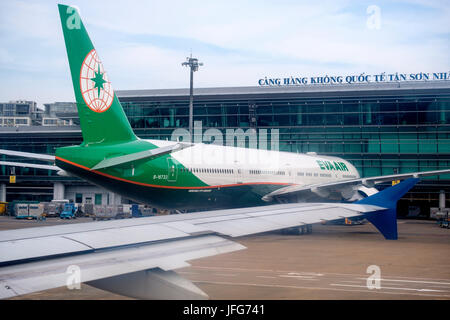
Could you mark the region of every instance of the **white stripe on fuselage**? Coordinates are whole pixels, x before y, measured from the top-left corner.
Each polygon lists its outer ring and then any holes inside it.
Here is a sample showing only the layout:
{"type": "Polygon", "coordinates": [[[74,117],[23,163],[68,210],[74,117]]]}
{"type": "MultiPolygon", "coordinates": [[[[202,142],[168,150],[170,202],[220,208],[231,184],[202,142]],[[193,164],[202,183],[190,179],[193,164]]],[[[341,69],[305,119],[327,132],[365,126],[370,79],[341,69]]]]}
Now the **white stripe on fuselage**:
{"type": "MultiPolygon", "coordinates": [[[[183,167],[191,169],[213,169],[213,172],[191,172],[208,185],[222,185],[240,183],[268,183],[266,182],[306,185],[359,178],[359,174],[355,167],[347,161],[337,157],[321,156],[305,154],[299,154],[287,152],[244,148],[197,143],[193,146],[171,154],[173,159],[179,162],[183,167]],[[321,169],[318,161],[344,163],[348,171],[341,170],[321,169]],[[232,169],[234,174],[222,173],[216,169],[232,169]]],[[[162,147],[178,143],[173,141],[155,140],[145,140],[159,147],[162,147]]]]}

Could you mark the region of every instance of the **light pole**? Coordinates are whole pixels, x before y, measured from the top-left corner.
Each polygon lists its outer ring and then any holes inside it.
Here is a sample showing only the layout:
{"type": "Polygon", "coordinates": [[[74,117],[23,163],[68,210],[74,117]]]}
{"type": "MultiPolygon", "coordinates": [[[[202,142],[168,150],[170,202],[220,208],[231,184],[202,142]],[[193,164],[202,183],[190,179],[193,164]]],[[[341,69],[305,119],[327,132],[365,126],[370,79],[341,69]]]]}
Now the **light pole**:
{"type": "Polygon", "coordinates": [[[182,62],[182,66],[186,66],[190,67],[190,91],[189,112],[189,131],[191,138],[191,142],[193,142],[193,89],[193,73],[198,70],[199,66],[203,66],[203,63],[199,63],[197,58],[192,58],[192,53],[191,56],[186,58],[186,62],[182,62]]]}

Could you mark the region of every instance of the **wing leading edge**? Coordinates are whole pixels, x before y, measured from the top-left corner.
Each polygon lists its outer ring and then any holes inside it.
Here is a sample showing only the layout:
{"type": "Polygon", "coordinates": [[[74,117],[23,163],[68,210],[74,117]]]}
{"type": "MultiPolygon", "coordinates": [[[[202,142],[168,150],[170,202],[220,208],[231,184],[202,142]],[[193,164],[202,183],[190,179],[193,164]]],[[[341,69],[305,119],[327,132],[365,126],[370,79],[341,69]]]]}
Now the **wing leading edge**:
{"type": "Polygon", "coordinates": [[[355,179],[343,180],[318,184],[303,186],[305,185],[292,185],[278,189],[262,197],[263,201],[270,201],[274,198],[297,194],[307,191],[312,191],[340,190],[340,188],[350,186],[356,186],[361,185],[367,187],[372,187],[376,184],[397,180],[402,180],[410,178],[417,178],[445,174],[450,174],[450,169],[446,169],[444,170],[440,170],[399,174],[372,177],[355,179]]]}

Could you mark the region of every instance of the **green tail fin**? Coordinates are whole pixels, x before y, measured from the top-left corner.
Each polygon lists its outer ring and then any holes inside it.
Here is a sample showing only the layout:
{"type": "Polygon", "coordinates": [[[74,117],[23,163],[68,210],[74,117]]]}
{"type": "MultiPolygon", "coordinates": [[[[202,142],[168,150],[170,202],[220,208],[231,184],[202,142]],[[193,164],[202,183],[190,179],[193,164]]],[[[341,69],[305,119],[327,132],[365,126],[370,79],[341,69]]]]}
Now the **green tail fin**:
{"type": "Polygon", "coordinates": [[[114,92],[101,62],[95,50],[83,24],[76,8],[60,4],[58,5],[73,84],[84,143],[84,145],[97,144],[106,144],[124,142],[136,140],[136,138],[121,105],[114,92]]]}

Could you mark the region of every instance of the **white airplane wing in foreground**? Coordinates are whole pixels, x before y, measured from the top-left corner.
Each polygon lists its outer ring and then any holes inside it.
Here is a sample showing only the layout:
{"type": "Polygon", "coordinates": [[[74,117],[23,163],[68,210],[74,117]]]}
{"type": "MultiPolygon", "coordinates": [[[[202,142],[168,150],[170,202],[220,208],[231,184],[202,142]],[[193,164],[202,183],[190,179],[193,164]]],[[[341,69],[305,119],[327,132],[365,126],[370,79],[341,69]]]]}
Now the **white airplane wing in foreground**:
{"type": "Polygon", "coordinates": [[[14,230],[0,232],[0,298],[6,298],[63,286],[77,282],[83,282],[105,290],[132,297],[150,299],[204,299],[208,296],[187,280],[182,278],[171,270],[188,266],[190,260],[243,249],[243,246],[228,239],[234,237],[355,216],[364,216],[376,226],[387,239],[397,239],[395,207],[397,200],[416,183],[419,179],[409,179],[399,184],[358,202],[353,204],[321,203],[298,203],[213,211],[125,220],[85,223],[14,230]]]}

